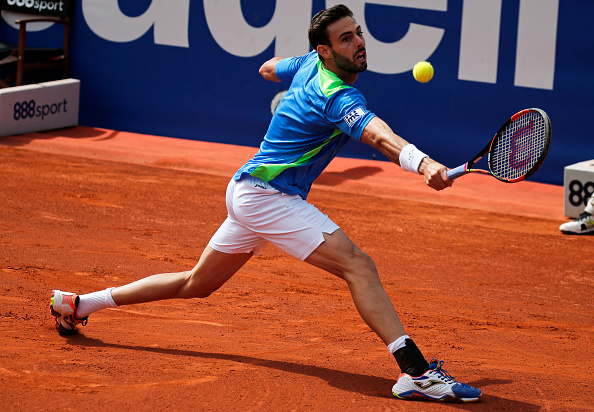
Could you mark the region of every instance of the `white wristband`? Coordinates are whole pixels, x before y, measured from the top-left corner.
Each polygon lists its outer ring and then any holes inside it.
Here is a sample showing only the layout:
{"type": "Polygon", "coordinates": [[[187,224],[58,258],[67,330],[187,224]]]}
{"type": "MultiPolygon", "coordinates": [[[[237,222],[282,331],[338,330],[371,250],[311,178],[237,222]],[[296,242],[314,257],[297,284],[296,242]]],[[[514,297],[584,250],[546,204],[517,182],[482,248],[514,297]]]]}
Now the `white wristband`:
{"type": "Polygon", "coordinates": [[[423,159],[429,156],[419,150],[412,144],[407,144],[402,150],[399,156],[400,165],[403,170],[419,174],[418,169],[423,159]]]}

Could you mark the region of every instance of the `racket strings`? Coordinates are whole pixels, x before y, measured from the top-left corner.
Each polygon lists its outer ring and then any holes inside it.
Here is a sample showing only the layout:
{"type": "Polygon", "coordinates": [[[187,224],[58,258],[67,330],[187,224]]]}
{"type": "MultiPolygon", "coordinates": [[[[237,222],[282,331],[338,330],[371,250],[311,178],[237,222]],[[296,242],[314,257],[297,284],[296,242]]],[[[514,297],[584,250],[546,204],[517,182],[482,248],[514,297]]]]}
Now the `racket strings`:
{"type": "Polygon", "coordinates": [[[547,145],[548,126],[545,118],[539,112],[531,111],[511,122],[498,139],[495,147],[491,149],[489,160],[491,172],[496,176],[508,180],[512,180],[520,178],[528,173],[538,162],[547,145]]]}

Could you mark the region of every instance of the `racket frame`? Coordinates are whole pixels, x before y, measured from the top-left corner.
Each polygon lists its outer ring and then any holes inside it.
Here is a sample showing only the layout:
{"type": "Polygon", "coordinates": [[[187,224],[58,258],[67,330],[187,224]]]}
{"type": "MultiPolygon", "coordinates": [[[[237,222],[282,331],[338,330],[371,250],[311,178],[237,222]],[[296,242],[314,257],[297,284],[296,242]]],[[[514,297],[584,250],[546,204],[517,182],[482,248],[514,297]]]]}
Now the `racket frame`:
{"type": "Polygon", "coordinates": [[[448,170],[447,174],[450,179],[454,180],[463,175],[470,173],[481,173],[490,175],[503,182],[510,183],[515,183],[521,181],[534,174],[540,168],[548,153],[550,145],[551,135],[551,124],[550,119],[546,113],[542,110],[537,108],[528,108],[520,111],[516,113],[501,126],[498,131],[487,145],[476,155],[468,162],[453,169],[448,170]],[[492,152],[502,134],[504,133],[511,123],[531,112],[538,112],[544,118],[547,135],[545,145],[537,162],[524,174],[514,179],[508,179],[498,176],[492,172],[492,152]],[[489,154],[488,158],[489,170],[477,169],[472,167],[487,154],[489,154]]]}

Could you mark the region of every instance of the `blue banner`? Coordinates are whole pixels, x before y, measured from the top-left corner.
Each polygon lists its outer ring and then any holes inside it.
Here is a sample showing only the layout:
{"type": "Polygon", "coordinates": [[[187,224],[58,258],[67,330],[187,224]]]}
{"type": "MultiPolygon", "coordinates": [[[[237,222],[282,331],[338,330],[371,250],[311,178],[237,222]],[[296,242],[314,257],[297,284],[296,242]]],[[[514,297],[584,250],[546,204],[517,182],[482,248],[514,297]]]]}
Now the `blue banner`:
{"type": "MultiPolygon", "coordinates": [[[[594,158],[594,147],[590,125],[594,102],[594,3],[553,0],[376,0],[372,2],[345,0],[363,29],[367,44],[369,67],[355,84],[367,98],[368,106],[400,135],[437,160],[453,168],[475,155],[512,114],[524,108],[539,107],[550,115],[554,133],[550,153],[542,168],[531,180],[562,185],[564,166],[594,158]],[[411,67],[418,61],[429,60],[436,71],[433,79],[424,85],[414,80],[411,67]]],[[[312,14],[338,1],[296,0],[83,0],[74,6],[71,75],[81,80],[80,123],[86,126],[258,147],[270,120],[270,102],[286,86],[263,80],[257,71],[262,63],[275,55],[290,56],[308,53],[307,30],[312,14]]],[[[367,145],[352,142],[341,152],[342,157],[383,158],[367,145]]],[[[14,36],[16,31],[3,24],[1,37],[14,36]]],[[[45,40],[52,27],[37,33],[45,40]]]]}

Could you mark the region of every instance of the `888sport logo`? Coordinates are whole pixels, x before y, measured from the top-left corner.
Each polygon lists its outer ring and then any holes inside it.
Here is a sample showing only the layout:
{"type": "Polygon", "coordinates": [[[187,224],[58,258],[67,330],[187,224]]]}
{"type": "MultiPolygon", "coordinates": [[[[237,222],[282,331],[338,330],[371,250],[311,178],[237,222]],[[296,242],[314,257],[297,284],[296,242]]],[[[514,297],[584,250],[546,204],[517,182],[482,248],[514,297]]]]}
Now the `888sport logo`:
{"type": "Polygon", "coordinates": [[[572,206],[577,207],[585,206],[590,198],[594,192],[594,182],[582,182],[574,178],[569,184],[569,189],[568,200],[572,206]]]}
{"type": "Polygon", "coordinates": [[[48,116],[67,112],[67,100],[65,99],[59,102],[48,104],[38,105],[34,99],[33,99],[15,103],[13,109],[13,117],[15,121],[28,119],[39,118],[43,121],[48,116]]]}

